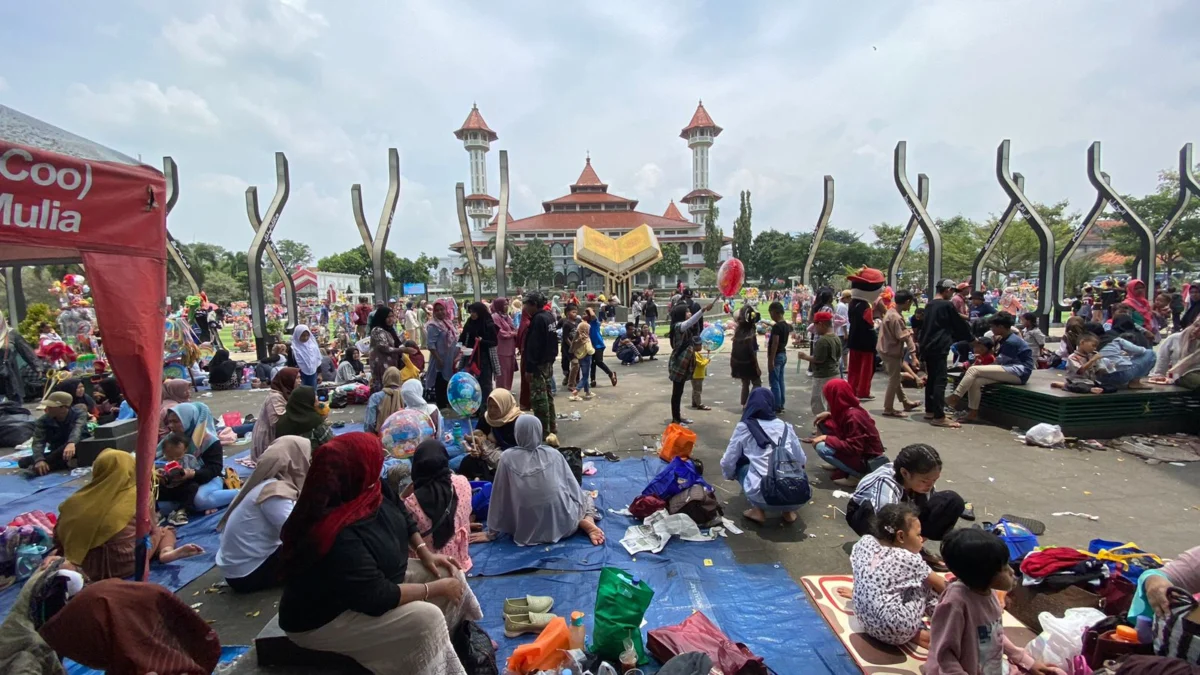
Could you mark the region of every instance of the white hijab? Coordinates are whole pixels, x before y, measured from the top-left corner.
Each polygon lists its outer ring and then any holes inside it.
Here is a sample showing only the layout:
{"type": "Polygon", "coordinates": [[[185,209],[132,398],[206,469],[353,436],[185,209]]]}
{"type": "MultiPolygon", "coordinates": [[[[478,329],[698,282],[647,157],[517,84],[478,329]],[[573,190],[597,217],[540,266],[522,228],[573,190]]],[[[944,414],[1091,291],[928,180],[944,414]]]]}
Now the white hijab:
{"type": "Polygon", "coordinates": [[[427,403],[423,397],[423,385],[419,379],[409,379],[401,387],[401,396],[404,408],[418,410],[426,413],[434,423],[435,431],[435,438],[440,438],[442,429],[442,422],[440,412],[436,405],[427,403]]]}
{"type": "Polygon", "coordinates": [[[575,532],[585,509],[584,495],[566,460],[559,451],[542,443],[543,424],[534,416],[523,413],[515,422],[515,436],[517,445],[502,453],[495,474],[488,518],[488,530],[510,534],[516,543],[523,546],[555,543],[575,532]]]}
{"type": "Polygon", "coordinates": [[[305,324],[298,324],[293,331],[291,347],[294,358],[301,372],[306,375],[312,375],[316,373],[321,363],[322,359],[315,335],[305,324]],[[309,333],[309,340],[301,343],[301,336],[305,333],[309,333]]]}

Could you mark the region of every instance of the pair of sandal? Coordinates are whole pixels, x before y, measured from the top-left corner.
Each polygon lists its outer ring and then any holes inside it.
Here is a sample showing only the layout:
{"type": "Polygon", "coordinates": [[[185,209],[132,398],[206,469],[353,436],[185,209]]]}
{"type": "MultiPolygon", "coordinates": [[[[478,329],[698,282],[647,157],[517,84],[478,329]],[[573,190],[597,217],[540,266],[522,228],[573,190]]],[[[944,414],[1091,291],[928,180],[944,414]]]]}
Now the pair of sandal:
{"type": "Polygon", "coordinates": [[[910,401],[902,404],[904,409],[903,412],[895,410],[885,410],[882,414],[886,417],[891,417],[901,419],[908,419],[908,413],[922,406],[922,403],[910,401]]]}

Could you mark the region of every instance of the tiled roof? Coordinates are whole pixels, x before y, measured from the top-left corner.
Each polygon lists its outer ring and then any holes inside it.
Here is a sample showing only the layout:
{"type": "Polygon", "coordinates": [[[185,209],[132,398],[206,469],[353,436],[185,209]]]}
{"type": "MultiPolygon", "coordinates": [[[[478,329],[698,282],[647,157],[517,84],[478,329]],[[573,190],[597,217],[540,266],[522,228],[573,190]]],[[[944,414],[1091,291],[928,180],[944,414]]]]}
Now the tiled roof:
{"type": "Polygon", "coordinates": [[[607,188],[607,185],[601,181],[590,163],[590,156],[585,160],[585,166],[579,177],[571,187],[602,187],[607,188]]]}
{"type": "Polygon", "coordinates": [[[689,131],[696,128],[708,128],[712,129],[712,136],[715,137],[719,135],[723,129],[717,126],[705,109],[701,101],[700,102],[690,122],[681,132],[681,138],[687,139],[689,131]]]}
{"type": "Polygon", "coordinates": [[[485,201],[497,206],[500,201],[496,198],[485,194],[473,194],[465,197],[463,201],[485,201]]]}
{"type": "Polygon", "coordinates": [[[689,203],[699,198],[708,198],[714,201],[720,200],[722,196],[709,189],[697,189],[690,192],[681,199],[682,202],[689,203]]]}
{"type": "Polygon", "coordinates": [[[473,105],[472,109],[462,126],[454,134],[459,140],[463,140],[463,132],[471,130],[477,130],[485,132],[488,137],[489,141],[496,141],[499,137],[493,130],[488,127],[476,105],[473,105]]]}
{"type": "MultiPolygon", "coordinates": [[[[630,230],[644,223],[654,229],[681,227],[681,222],[637,211],[558,212],[554,211],[516,220],[509,220],[507,227],[509,232],[566,231],[573,231],[584,225],[605,231],[612,230],[630,230]]],[[[496,221],[494,220],[480,232],[491,235],[496,232],[496,221]]]]}
{"type": "Polygon", "coordinates": [[[671,200],[662,218],[683,221],[688,221],[681,213],[676,206],[673,200],[671,200]]]}
{"type": "Polygon", "coordinates": [[[636,207],[637,201],[604,192],[576,192],[551,200],[542,202],[547,211],[550,204],[580,204],[603,203],[615,203],[630,204],[632,209],[636,207]]]}

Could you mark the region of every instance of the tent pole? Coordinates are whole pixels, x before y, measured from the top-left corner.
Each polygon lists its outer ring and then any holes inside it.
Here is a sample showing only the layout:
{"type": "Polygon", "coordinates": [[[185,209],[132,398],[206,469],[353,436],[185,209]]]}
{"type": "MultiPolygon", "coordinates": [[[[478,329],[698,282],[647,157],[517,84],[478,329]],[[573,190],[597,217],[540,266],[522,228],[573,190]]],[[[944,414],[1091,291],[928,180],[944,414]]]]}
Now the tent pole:
{"type": "Polygon", "coordinates": [[[26,303],[23,288],[21,266],[12,266],[4,268],[4,274],[7,293],[8,324],[14,329],[18,323],[24,320],[26,311],[26,303]]]}

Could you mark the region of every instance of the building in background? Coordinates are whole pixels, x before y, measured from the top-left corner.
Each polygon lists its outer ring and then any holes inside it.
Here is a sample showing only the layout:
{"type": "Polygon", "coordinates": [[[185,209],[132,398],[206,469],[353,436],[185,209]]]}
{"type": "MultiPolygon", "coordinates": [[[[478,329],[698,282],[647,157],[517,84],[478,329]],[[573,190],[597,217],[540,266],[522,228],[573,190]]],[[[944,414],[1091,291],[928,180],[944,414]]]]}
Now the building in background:
{"type": "MultiPolygon", "coordinates": [[[[574,262],[574,236],[579,227],[586,225],[615,238],[645,223],[654,230],[664,254],[676,249],[681,259],[682,272],[675,278],[660,277],[653,280],[647,271],[634,276],[634,286],[673,286],[679,279],[694,286],[703,267],[704,222],[713,205],[721,196],[709,189],[709,150],[720,131],[700,102],[690,122],[681,132],[693,154],[693,190],[679,200],[687,205],[691,220],[686,219],[672,199],[661,216],[637,210],[639,201],[608,192],[610,187],[600,179],[588,155],[579,177],[570,185],[568,194],[542,202],[543,213],[516,219],[508,215],[507,236],[517,247],[538,238],[549,247],[554,267],[553,287],[598,291],[603,288],[603,277],[574,262]]],[[[486,194],[487,184],[484,154],[497,135],[487,126],[477,108],[473,108],[466,121],[456,134],[470,154],[471,194],[466,200],[468,216],[472,221],[472,241],[481,266],[495,267],[495,256],[491,248],[497,229],[497,217],[492,217],[492,209],[499,202],[486,194]]],[[[463,241],[450,245],[455,254],[451,275],[466,275],[463,241]]],[[[720,256],[722,260],[730,256],[729,236],[720,256]]],[[[442,261],[434,274],[436,282],[443,267],[442,261]]]]}

